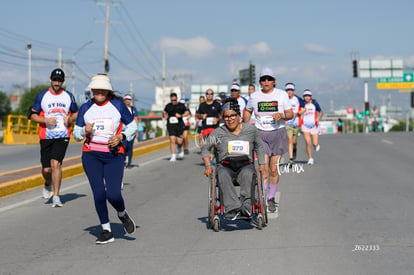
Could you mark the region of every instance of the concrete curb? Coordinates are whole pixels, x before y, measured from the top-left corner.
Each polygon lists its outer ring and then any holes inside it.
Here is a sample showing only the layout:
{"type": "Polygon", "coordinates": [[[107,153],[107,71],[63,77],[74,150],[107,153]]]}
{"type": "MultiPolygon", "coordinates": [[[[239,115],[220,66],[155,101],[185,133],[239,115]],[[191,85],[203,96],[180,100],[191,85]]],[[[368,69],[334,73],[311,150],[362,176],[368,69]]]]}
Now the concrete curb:
{"type": "MultiPolygon", "coordinates": [[[[40,172],[36,175],[32,176],[21,179],[11,181],[4,183],[0,184],[0,198],[6,196],[31,189],[36,188],[44,184],[44,180],[40,172]]],[[[140,156],[169,147],[169,140],[165,140],[167,141],[162,141],[152,144],[147,145],[134,149],[133,156],[134,158],[140,156]]],[[[70,158],[73,159],[79,158],[79,163],[62,168],[62,180],[65,179],[83,174],[84,172],[80,156],[70,158]]]]}

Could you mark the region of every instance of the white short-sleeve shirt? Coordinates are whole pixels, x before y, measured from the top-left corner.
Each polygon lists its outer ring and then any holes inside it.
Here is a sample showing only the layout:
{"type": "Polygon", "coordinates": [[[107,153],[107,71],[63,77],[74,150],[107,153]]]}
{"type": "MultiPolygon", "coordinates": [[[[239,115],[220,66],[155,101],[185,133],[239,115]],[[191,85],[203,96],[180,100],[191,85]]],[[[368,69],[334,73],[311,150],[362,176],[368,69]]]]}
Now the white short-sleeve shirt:
{"type": "Polygon", "coordinates": [[[258,129],[266,131],[273,131],[286,126],[284,120],[275,121],[272,116],[274,114],[278,112],[281,113],[292,108],[288,95],[285,91],[275,88],[272,92],[268,93],[263,93],[262,91],[258,91],[252,94],[246,106],[246,109],[253,112],[255,116],[255,124],[258,129]]]}

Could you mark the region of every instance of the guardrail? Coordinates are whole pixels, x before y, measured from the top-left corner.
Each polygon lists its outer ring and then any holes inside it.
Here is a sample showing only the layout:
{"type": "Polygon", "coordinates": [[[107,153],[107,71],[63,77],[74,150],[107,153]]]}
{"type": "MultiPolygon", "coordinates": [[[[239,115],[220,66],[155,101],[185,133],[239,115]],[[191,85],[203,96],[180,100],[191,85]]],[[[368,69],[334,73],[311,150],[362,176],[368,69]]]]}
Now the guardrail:
{"type": "Polygon", "coordinates": [[[4,144],[34,144],[39,143],[38,133],[39,131],[39,127],[38,123],[34,123],[25,116],[23,115],[7,115],[6,126],[4,130],[4,144]]]}

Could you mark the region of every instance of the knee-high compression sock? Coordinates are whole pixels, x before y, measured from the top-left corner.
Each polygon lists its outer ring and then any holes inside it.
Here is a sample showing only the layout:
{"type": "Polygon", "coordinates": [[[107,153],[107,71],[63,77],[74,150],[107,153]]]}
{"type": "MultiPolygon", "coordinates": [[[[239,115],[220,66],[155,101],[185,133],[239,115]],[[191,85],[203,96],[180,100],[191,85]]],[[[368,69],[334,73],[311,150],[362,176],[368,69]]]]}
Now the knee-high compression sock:
{"type": "Polygon", "coordinates": [[[277,190],[277,185],[275,185],[269,184],[268,200],[269,199],[275,198],[274,197],[277,190]]]}

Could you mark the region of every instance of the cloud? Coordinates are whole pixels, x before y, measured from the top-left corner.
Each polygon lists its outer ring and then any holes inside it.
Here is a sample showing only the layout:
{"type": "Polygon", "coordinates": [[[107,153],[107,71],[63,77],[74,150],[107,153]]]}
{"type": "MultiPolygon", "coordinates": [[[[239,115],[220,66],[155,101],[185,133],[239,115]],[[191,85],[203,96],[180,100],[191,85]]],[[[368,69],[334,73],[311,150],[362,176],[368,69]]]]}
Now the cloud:
{"type": "Polygon", "coordinates": [[[254,44],[251,47],[250,45],[249,52],[250,56],[255,56],[259,55],[263,56],[268,54],[271,52],[271,48],[269,46],[266,42],[261,42],[254,44]]]}
{"type": "Polygon", "coordinates": [[[248,50],[247,46],[243,44],[236,44],[227,48],[226,52],[229,54],[233,54],[236,55],[241,54],[245,54],[248,50]]]}
{"type": "Polygon", "coordinates": [[[189,57],[201,58],[209,56],[212,51],[216,48],[214,44],[210,42],[207,38],[203,37],[196,37],[188,39],[182,39],[166,37],[161,39],[160,46],[161,44],[161,49],[165,49],[168,53],[174,55],[185,54],[191,56],[189,57]]]}
{"type": "Polygon", "coordinates": [[[328,55],[333,53],[334,51],[328,47],[321,45],[310,43],[306,43],[303,47],[306,52],[313,53],[321,55],[328,55]]]}
{"type": "Polygon", "coordinates": [[[405,61],[404,64],[412,69],[413,67],[414,69],[414,55],[410,55],[412,56],[407,56],[405,60],[403,61],[405,61]]]}
{"type": "Polygon", "coordinates": [[[271,49],[267,43],[265,42],[258,42],[258,43],[248,46],[249,45],[240,44],[236,44],[229,47],[226,50],[227,53],[237,55],[247,54],[251,57],[262,56],[268,55],[271,51],[271,49]]]}

